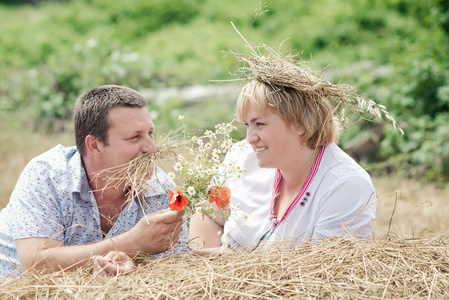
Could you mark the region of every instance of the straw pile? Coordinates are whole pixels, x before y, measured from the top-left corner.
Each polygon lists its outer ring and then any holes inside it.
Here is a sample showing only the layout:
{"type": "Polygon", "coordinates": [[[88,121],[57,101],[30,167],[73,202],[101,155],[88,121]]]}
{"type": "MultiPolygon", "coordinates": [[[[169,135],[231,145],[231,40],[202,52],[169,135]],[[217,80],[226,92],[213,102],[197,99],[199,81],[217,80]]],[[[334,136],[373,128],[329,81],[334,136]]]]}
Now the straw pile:
{"type": "Polygon", "coordinates": [[[436,239],[425,238],[410,240],[396,238],[392,239],[384,239],[351,241],[339,239],[319,242],[316,246],[306,245],[298,248],[276,249],[269,252],[236,253],[209,257],[202,257],[191,255],[180,255],[160,257],[138,267],[137,271],[130,275],[118,277],[95,277],[86,270],[69,273],[62,272],[48,275],[22,277],[0,285],[0,299],[150,299],[226,299],[277,298],[288,299],[297,298],[316,299],[433,299],[449,298],[449,265],[448,248],[442,238],[436,239]]]}

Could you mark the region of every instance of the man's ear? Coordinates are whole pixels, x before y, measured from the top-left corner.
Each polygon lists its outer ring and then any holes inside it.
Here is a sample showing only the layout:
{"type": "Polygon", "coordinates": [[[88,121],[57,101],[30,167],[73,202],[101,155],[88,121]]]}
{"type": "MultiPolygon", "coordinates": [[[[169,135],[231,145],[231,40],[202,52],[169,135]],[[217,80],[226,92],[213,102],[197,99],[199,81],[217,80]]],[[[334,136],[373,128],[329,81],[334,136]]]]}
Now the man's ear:
{"type": "Polygon", "coordinates": [[[92,135],[88,135],[85,139],[86,151],[90,153],[93,157],[98,158],[98,159],[102,157],[102,153],[101,148],[102,150],[102,144],[96,137],[92,135]]]}

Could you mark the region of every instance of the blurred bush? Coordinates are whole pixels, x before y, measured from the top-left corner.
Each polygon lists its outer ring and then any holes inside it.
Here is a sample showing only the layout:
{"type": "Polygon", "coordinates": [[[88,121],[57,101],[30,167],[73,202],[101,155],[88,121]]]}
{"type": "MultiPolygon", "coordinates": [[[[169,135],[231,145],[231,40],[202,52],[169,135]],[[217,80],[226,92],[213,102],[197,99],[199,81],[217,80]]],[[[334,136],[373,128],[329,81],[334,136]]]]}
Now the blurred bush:
{"type": "MultiPolygon", "coordinates": [[[[328,68],[334,81],[352,83],[365,95],[387,106],[407,134],[401,138],[388,124],[357,123],[348,129],[341,139],[342,146],[363,161],[373,172],[389,170],[440,182],[449,180],[449,151],[445,146],[449,138],[447,127],[449,104],[449,2],[442,0],[337,0],[307,1],[269,0],[266,7],[247,1],[182,0],[176,1],[144,0],[112,1],[100,0],[0,1],[0,44],[0,116],[3,120],[14,118],[33,125],[53,127],[70,119],[74,102],[81,93],[97,85],[111,83],[126,85],[136,89],[155,89],[196,84],[208,84],[210,80],[234,79],[235,58],[223,54],[222,50],[247,51],[242,40],[230,25],[231,20],[251,44],[266,43],[276,49],[298,51],[305,60],[312,57],[314,69],[328,68]],[[254,20],[259,8],[267,11],[254,20]]],[[[197,126],[211,127],[221,120],[232,117],[232,108],[216,99],[200,107],[186,107],[181,99],[174,98],[164,103],[151,103],[151,109],[164,129],[175,126],[177,115],[190,110],[198,119],[197,126]]]]}

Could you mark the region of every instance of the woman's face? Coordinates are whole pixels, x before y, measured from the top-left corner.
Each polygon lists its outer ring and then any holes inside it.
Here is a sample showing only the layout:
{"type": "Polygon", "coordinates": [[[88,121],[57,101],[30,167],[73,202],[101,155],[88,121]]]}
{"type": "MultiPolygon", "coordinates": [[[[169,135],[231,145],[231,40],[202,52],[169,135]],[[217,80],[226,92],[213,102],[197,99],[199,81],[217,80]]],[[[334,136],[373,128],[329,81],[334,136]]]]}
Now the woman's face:
{"type": "Polygon", "coordinates": [[[282,170],[292,166],[297,158],[301,155],[302,141],[303,130],[298,129],[291,125],[287,125],[285,121],[276,113],[269,109],[259,112],[254,109],[254,105],[248,102],[246,106],[246,113],[243,120],[247,128],[247,135],[246,139],[251,145],[256,154],[259,166],[265,168],[277,168],[282,170]]]}

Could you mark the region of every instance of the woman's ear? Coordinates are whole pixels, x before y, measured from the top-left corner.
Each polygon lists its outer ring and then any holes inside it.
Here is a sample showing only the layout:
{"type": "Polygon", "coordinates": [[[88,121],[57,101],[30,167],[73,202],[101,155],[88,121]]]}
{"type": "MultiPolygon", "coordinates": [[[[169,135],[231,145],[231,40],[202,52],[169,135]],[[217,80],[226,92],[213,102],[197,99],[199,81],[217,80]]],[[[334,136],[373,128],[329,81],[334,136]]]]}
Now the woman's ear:
{"type": "Polygon", "coordinates": [[[297,129],[297,132],[299,136],[303,136],[305,133],[305,132],[304,128],[300,127],[297,129]]]}
{"type": "Polygon", "coordinates": [[[91,155],[96,158],[101,158],[102,154],[101,148],[102,144],[96,137],[92,135],[88,135],[85,139],[86,151],[87,152],[91,155]]]}

